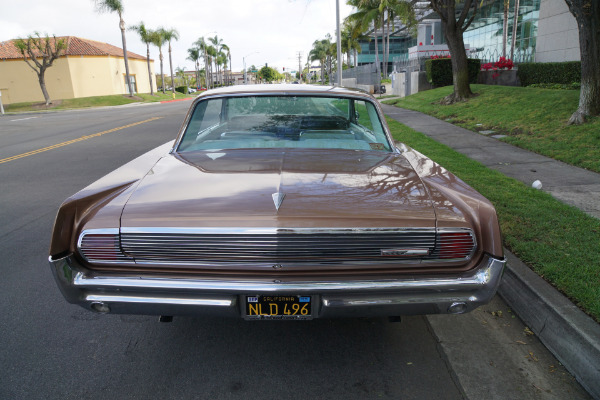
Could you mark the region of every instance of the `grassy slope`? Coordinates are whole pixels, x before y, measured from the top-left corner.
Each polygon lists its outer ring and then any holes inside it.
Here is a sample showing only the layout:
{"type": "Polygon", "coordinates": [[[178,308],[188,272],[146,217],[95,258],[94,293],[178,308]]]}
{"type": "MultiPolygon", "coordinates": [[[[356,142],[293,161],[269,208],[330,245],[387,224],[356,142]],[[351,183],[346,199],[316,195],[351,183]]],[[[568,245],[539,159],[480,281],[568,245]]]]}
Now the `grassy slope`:
{"type": "MultiPolygon", "coordinates": [[[[125,95],[98,96],[72,99],[66,99],[46,107],[35,102],[22,103],[18,103],[5,106],[5,112],[24,112],[33,111],[56,110],[94,107],[109,106],[114,106],[140,102],[156,102],[172,99],[172,94],[168,91],[164,96],[161,92],[152,96],[149,94],[138,94],[132,98],[125,95]]],[[[189,97],[189,95],[184,95],[180,93],[176,93],[176,99],[189,97]]]]}
{"type": "Polygon", "coordinates": [[[472,85],[472,89],[478,96],[466,102],[448,106],[436,104],[440,99],[451,92],[452,88],[447,87],[426,91],[398,100],[390,100],[385,103],[423,112],[441,119],[451,119],[451,122],[474,131],[493,130],[499,134],[510,135],[504,141],[535,152],[573,165],[600,172],[600,117],[592,118],[589,123],[579,126],[566,126],[566,122],[578,106],[579,90],[560,90],[482,85],[472,85]]]}
{"type": "Polygon", "coordinates": [[[448,169],[477,190],[494,203],[498,213],[506,246],[535,271],[556,287],[595,319],[600,322],[600,221],[573,207],[563,204],[544,192],[530,188],[518,181],[488,168],[442,144],[389,118],[388,123],[395,139],[403,142],[431,158],[448,169]]]}

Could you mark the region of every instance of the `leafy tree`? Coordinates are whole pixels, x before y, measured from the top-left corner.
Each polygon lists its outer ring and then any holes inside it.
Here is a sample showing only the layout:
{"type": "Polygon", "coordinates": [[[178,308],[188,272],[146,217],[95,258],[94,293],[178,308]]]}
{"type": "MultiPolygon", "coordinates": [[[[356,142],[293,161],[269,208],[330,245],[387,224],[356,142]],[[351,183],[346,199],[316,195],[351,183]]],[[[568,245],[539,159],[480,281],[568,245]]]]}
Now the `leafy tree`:
{"type": "Polygon", "coordinates": [[[66,42],[62,39],[58,40],[54,35],[52,40],[47,35],[43,39],[37,31],[34,35],[30,35],[25,39],[17,39],[14,43],[17,48],[22,54],[27,65],[35,71],[38,77],[39,84],[45,99],[45,105],[51,104],[51,100],[47,91],[45,81],[45,73],[48,68],[52,66],[53,62],[59,57],[61,52],[66,49],[66,42]],[[31,61],[28,60],[28,56],[31,61]]]}
{"type": "Polygon", "coordinates": [[[279,77],[279,73],[271,67],[265,66],[258,71],[258,76],[265,82],[271,82],[277,80],[279,77]]]}
{"type": "Polygon", "coordinates": [[[179,40],[179,32],[175,29],[168,29],[160,28],[161,33],[165,41],[168,42],[169,61],[170,65],[170,73],[172,85],[172,92],[174,95],[175,90],[173,70],[172,57],[172,53],[171,40],[179,40]]]}
{"type": "Polygon", "coordinates": [[[130,80],[130,76],[129,69],[125,33],[125,23],[122,17],[124,10],[123,4],[121,0],[94,0],[96,5],[97,11],[101,13],[106,12],[115,12],[118,14],[120,21],[119,25],[121,30],[124,60],[126,73],[126,81],[129,91],[130,96],[134,95],[133,85],[130,80]]]}
{"type": "Polygon", "coordinates": [[[431,7],[440,17],[442,21],[444,32],[451,57],[454,91],[441,102],[445,104],[450,104],[465,100],[473,95],[469,82],[468,68],[466,51],[464,45],[463,34],[470,25],[476,15],[478,8],[478,0],[430,0],[431,7]],[[462,2],[463,6],[461,11],[457,13],[456,8],[457,2],[462,2]]]}
{"type": "Polygon", "coordinates": [[[569,119],[568,124],[583,124],[588,116],[596,116],[600,115],[600,70],[598,66],[600,65],[600,2],[596,0],[564,0],[578,23],[581,60],[581,83],[580,96],[578,108],[569,119]]]}
{"type": "Polygon", "coordinates": [[[161,28],[157,30],[152,32],[150,36],[151,36],[151,40],[152,44],[158,47],[159,51],[160,69],[161,81],[162,93],[165,94],[165,84],[164,77],[163,60],[162,47],[166,41],[161,28]]]}
{"type": "Polygon", "coordinates": [[[147,45],[147,61],[148,73],[150,88],[150,94],[154,96],[152,81],[152,74],[150,64],[150,44],[153,44],[152,39],[153,31],[146,28],[143,21],[138,25],[131,26],[127,29],[137,32],[139,34],[141,41],[147,45]]]}

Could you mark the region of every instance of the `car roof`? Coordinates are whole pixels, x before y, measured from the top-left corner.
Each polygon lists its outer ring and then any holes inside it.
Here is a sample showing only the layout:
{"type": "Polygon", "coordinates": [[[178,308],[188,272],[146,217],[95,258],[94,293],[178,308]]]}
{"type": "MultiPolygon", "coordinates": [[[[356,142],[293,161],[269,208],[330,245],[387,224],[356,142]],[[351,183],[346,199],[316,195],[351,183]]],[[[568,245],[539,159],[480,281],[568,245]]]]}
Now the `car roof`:
{"type": "Polygon", "coordinates": [[[319,85],[312,85],[304,84],[300,85],[288,84],[253,84],[251,85],[237,85],[219,88],[205,91],[200,97],[215,95],[236,94],[263,94],[267,93],[280,94],[287,94],[291,93],[298,94],[317,94],[344,95],[372,97],[364,91],[359,89],[319,85]]]}

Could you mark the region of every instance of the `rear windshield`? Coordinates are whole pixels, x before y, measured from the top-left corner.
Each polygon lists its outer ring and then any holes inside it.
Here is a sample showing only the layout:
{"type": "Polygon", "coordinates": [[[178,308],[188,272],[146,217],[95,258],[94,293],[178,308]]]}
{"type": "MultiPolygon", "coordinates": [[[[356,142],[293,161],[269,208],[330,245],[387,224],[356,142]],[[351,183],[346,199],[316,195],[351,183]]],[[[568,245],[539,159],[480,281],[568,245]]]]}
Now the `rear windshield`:
{"type": "Polygon", "coordinates": [[[249,148],[305,148],[392,151],[375,107],[371,102],[352,98],[297,96],[248,96],[240,97],[208,99],[197,104],[178,148],[177,152],[249,148]]]}

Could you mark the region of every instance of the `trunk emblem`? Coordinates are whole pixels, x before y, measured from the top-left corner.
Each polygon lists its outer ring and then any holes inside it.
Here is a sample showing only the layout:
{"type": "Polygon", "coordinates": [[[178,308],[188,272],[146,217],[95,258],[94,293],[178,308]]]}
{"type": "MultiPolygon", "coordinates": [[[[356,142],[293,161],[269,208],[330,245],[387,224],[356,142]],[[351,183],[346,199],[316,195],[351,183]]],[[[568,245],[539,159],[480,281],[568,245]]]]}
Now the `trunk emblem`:
{"type": "Polygon", "coordinates": [[[397,248],[395,249],[381,249],[381,255],[384,256],[406,257],[417,256],[425,256],[429,254],[429,249],[422,249],[416,248],[412,249],[404,248],[397,248]]]}
{"type": "Polygon", "coordinates": [[[286,194],[277,192],[278,193],[274,193],[273,192],[272,197],[276,208],[278,211],[285,197],[285,195],[286,194]]]}

